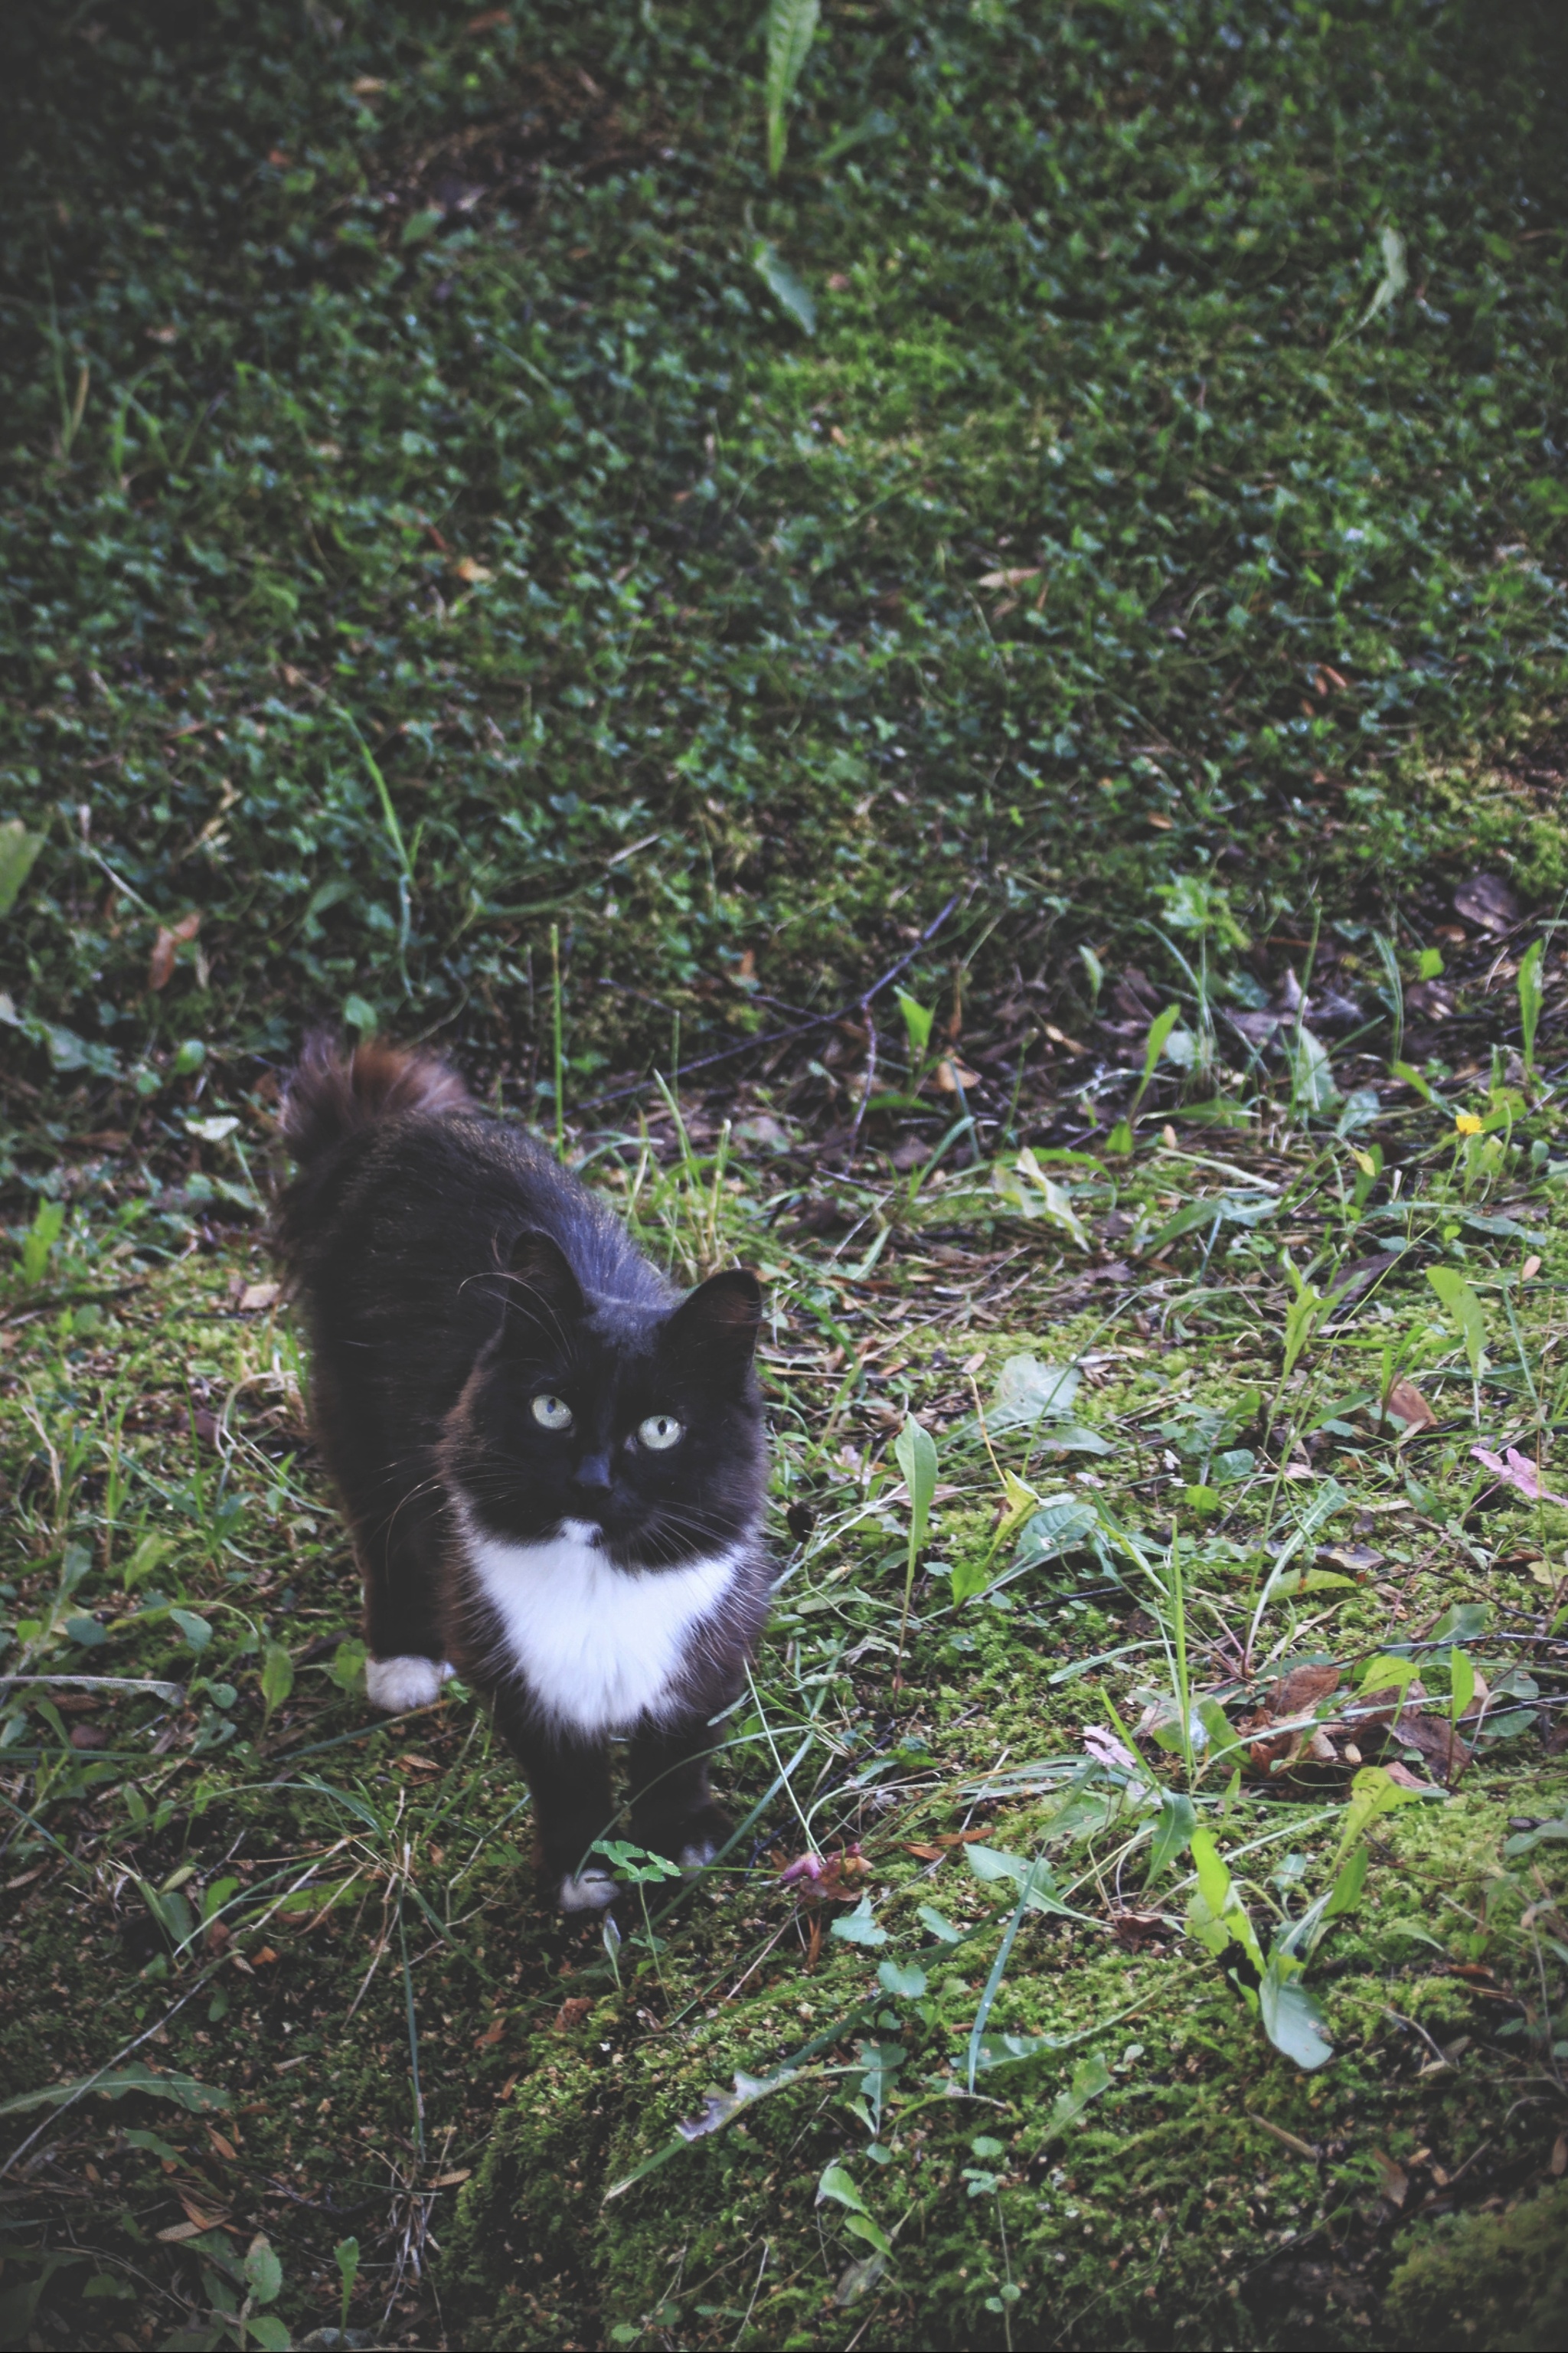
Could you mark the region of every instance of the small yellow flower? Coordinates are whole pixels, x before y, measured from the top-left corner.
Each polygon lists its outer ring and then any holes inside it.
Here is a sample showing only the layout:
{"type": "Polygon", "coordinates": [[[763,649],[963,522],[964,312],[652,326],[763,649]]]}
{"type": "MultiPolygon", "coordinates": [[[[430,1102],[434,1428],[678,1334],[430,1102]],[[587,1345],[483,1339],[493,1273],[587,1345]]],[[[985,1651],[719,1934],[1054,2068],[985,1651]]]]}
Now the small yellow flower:
{"type": "Polygon", "coordinates": [[[1468,1136],[1479,1134],[1482,1132],[1483,1123],[1479,1117],[1469,1113],[1460,1113],[1456,1115],[1456,1128],[1459,1134],[1468,1136]]]}

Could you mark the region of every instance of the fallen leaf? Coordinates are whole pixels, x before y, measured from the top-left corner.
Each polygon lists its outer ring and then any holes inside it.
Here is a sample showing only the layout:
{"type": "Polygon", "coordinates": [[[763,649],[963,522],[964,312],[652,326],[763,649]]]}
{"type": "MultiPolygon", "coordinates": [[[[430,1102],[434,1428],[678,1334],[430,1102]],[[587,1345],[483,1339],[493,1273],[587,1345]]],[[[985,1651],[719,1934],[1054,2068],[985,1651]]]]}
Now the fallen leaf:
{"type": "Polygon", "coordinates": [[[1424,1790],[1431,1788],[1431,1783],[1412,1772],[1402,1763],[1396,1760],[1384,1767],[1388,1778],[1398,1786],[1410,1789],[1424,1790]]]}
{"type": "Polygon", "coordinates": [[[1279,1679],[1267,1704],[1275,1720],[1282,1720],[1311,1710],[1338,1688],[1342,1672],[1336,1663],[1299,1665],[1279,1679]]]}
{"type": "Polygon", "coordinates": [[[276,1964],[279,1957],[277,1951],[268,1945],[265,1945],[250,1957],[255,1967],[263,1967],[276,1964]]]}
{"type": "Polygon", "coordinates": [[[156,993],[166,986],[173,974],[178,946],[193,940],[198,932],[202,918],[199,910],[188,914],[174,927],[160,927],[150,957],[148,977],[148,990],[156,993]]]}
{"type": "Polygon", "coordinates": [[[385,80],[374,76],[363,75],[352,81],[349,86],[351,94],[361,97],[372,96],[384,91],[388,86],[385,80]]]}
{"type": "Polygon", "coordinates": [[[272,1307],[276,1303],[279,1294],[279,1287],[277,1282],[264,1282],[247,1284],[242,1292],[237,1303],[239,1310],[244,1313],[258,1312],[272,1307]]]}
{"type": "Polygon", "coordinates": [[[961,1089],[967,1090],[981,1083],[979,1076],[954,1057],[942,1059],[934,1073],[935,1085],[943,1092],[957,1093],[961,1089]]]}
{"type": "Polygon", "coordinates": [[[1389,1391],[1386,1402],[1388,1410],[1396,1415],[1405,1423],[1407,1430],[1436,1427],[1436,1417],[1429,1404],[1411,1381],[1401,1377],[1394,1383],[1389,1391]]]}
{"type": "Polygon", "coordinates": [[[1553,2177],[1562,2178],[1568,2169],[1568,2133],[1559,2135],[1552,2149],[1549,2169],[1553,2177]]]}
{"type": "Polygon", "coordinates": [[[1542,1261],[1539,1255],[1532,1253],[1525,1259],[1521,1270],[1521,1282],[1531,1282],[1540,1271],[1542,1261]]]}
{"type": "Polygon", "coordinates": [[[184,2190],[176,2189],[176,2195],[190,2222],[198,2232],[218,2228],[223,2221],[222,2215],[209,2214],[198,2206],[184,2190]]]}
{"type": "Polygon", "coordinates": [[[219,2156],[231,2162],[237,2161],[237,2150],[233,2143],[224,2135],[209,2125],[207,2128],[209,2142],[219,2156]]]}
{"type": "Polygon", "coordinates": [[[1110,1915],[1110,1924],[1113,1933],[1123,1945],[1135,1948],[1158,1937],[1163,1933],[1166,1923],[1159,1913],[1144,1913],[1128,1910],[1110,1915]]]}
{"type": "Polygon", "coordinates": [[[1396,2207],[1403,2207],[1409,2189],[1408,2177],[1403,2168],[1383,2151],[1374,2149],[1371,2153],[1373,2163],[1377,2168],[1384,2199],[1396,2207]]]}
{"type": "Polygon", "coordinates": [[[1520,919],[1520,907],[1514,892],[1500,877],[1481,873],[1462,883],[1455,892],[1453,904],[1462,917],[1496,934],[1509,931],[1520,919]]]}
{"type": "Polygon", "coordinates": [[[978,585],[985,589],[1014,588],[1040,576],[1043,566],[1006,568],[982,575],[978,585]]]}
{"type": "Polygon", "coordinates": [[[494,576],[493,569],[483,565],[470,557],[464,557],[457,562],[452,568],[456,575],[466,583],[471,585],[479,585],[490,581],[494,576]]]}
{"type": "Polygon", "coordinates": [[[472,2168],[461,2168],[447,2172],[436,2178],[431,2187],[437,2189],[447,2187],[459,2185],[471,2178],[472,2168]]]}
{"type": "Polygon", "coordinates": [[[505,2032],[506,2021],[504,2015],[498,2015],[476,2040],[476,2047],[482,2049],[491,2048],[500,2041],[505,2032]]]}

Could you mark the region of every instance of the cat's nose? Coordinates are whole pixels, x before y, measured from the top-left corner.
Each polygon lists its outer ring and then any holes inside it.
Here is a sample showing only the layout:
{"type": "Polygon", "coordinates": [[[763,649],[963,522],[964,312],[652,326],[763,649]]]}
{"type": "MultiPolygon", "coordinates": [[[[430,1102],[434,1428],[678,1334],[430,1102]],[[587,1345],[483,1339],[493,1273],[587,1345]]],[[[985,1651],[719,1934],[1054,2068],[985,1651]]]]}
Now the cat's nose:
{"type": "Polygon", "coordinates": [[[610,1491],[611,1482],[608,1453],[602,1452],[582,1457],[574,1472],[572,1484],[576,1491],[586,1493],[603,1494],[610,1491]]]}

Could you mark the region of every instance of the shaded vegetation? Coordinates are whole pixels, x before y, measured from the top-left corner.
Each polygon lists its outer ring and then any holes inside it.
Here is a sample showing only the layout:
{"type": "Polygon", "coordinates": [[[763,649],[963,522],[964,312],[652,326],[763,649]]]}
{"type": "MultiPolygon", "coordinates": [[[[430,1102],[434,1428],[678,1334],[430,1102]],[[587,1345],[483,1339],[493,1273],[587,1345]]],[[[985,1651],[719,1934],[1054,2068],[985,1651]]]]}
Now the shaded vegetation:
{"type": "Polygon", "coordinates": [[[551,1074],[539,1057],[545,919],[562,922],[572,1092],[669,1043],[773,1025],[763,997],[835,1003],[879,936],[896,953],[961,881],[967,905],[941,950],[1076,983],[1076,941],[1126,949],[1193,873],[1234,904],[1235,934],[1303,930],[1313,888],[1352,926],[1500,857],[1532,891],[1562,885],[1559,762],[1505,764],[1563,691],[1562,22],[1522,6],[1012,8],[835,10],[802,76],[784,177],[767,182],[759,124],[762,39],[749,12],[379,10],[14,11],[7,467],[9,808],[50,828],[16,941],[39,1050],[154,1085],[181,1039],[275,1057],[319,1014],[466,1039],[526,1097],[551,1074]],[[804,336],[752,264],[759,237],[809,289],[817,332],[804,336]],[[175,934],[173,977],[146,988],[158,929],[175,934]],[[1406,281],[1364,326],[1394,251],[1406,281]]]}

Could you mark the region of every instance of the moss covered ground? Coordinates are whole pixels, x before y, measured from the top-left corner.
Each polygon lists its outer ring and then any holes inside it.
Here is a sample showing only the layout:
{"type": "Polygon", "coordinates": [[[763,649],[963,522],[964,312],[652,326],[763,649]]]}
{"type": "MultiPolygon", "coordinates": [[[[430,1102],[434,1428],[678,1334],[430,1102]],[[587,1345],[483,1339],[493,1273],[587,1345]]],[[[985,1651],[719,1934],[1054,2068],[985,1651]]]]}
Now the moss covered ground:
{"type": "Polygon", "coordinates": [[[826,6],[767,175],[761,28],[751,10],[125,5],[7,16],[5,628],[0,1298],[0,2335],[25,2346],[1555,2346],[1568,2126],[1563,1158],[1563,34],[1557,11],[1523,5],[826,6]],[[308,1436],[308,1366],[263,1244],[279,1071],[318,1019],[445,1043],[500,1109],[538,1120],[682,1281],[738,1257],[764,1273],[778,1604],[746,1700],[718,1731],[734,1843],[692,1887],[629,1883],[611,1936],[540,1907],[524,1793],[468,1692],[389,1722],[366,1709],[352,1567],[308,1436]]]}

